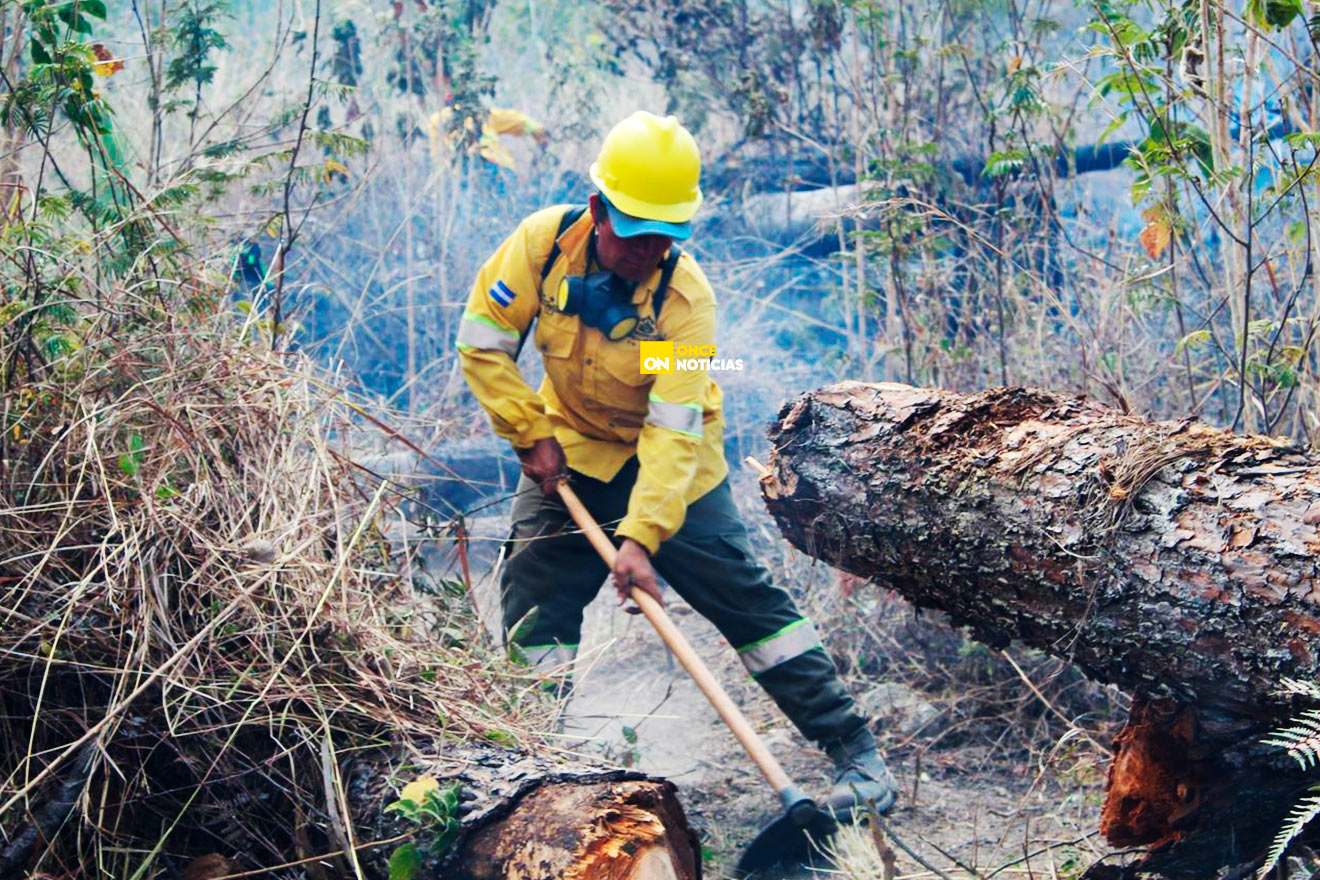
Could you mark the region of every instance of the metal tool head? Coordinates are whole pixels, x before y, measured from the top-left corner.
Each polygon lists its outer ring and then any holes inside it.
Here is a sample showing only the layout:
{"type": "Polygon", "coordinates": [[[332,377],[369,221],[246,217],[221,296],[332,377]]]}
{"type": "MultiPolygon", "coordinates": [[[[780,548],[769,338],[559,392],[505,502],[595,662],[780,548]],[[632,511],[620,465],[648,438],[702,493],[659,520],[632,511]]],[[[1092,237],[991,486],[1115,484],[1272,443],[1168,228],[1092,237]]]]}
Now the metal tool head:
{"type": "Polygon", "coordinates": [[[773,868],[819,867],[829,862],[820,845],[839,830],[835,820],[817,806],[813,800],[799,795],[787,804],[783,814],[759,833],[743,852],[735,868],[735,876],[740,878],[755,877],[758,873],[773,868]]]}

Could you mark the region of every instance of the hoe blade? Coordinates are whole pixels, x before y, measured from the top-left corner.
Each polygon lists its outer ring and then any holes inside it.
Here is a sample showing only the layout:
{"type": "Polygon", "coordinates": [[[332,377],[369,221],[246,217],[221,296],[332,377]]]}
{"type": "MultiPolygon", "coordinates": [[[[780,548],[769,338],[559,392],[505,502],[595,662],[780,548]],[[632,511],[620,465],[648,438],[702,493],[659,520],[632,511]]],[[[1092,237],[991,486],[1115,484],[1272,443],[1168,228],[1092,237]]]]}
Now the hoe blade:
{"type": "Polygon", "coordinates": [[[799,816],[796,822],[792,811],[786,812],[760,832],[744,851],[735,868],[735,876],[742,878],[759,876],[761,872],[774,868],[788,869],[826,865],[828,860],[820,848],[824,840],[837,832],[838,826],[829,815],[818,809],[812,809],[810,816],[799,816]]]}

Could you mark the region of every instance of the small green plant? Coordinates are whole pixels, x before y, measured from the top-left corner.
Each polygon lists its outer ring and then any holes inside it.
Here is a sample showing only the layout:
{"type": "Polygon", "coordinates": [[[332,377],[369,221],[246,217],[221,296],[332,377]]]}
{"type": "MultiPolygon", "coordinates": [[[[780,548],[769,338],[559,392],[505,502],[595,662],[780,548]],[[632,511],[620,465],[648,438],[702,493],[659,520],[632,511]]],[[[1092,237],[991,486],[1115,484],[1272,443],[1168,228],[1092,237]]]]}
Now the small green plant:
{"type": "Polygon", "coordinates": [[[629,747],[622,759],[623,766],[632,767],[637,765],[641,759],[641,754],[638,745],[639,738],[637,731],[634,727],[624,725],[622,728],[622,736],[629,747]]]}
{"type": "MultiPolygon", "coordinates": [[[[399,799],[387,806],[384,812],[393,812],[418,825],[418,831],[435,835],[427,851],[432,855],[442,853],[454,840],[460,827],[459,810],[461,783],[455,782],[445,788],[434,777],[423,775],[403,787],[399,799]]],[[[389,863],[389,880],[411,880],[421,871],[423,858],[416,845],[410,841],[396,849],[391,855],[389,863]]]]}
{"type": "MultiPolygon", "coordinates": [[[[1289,725],[1275,730],[1262,742],[1285,749],[1290,757],[1299,763],[1303,771],[1314,769],[1320,762],[1320,709],[1308,709],[1293,717],[1289,725]]],[[[1320,784],[1314,784],[1308,788],[1310,794],[1300,799],[1293,807],[1275,838],[1263,865],[1257,873],[1257,878],[1263,878],[1269,874],[1281,859],[1288,847],[1320,812],[1320,784]]],[[[1320,700],[1320,686],[1315,683],[1284,679],[1282,692],[1320,700]]]]}

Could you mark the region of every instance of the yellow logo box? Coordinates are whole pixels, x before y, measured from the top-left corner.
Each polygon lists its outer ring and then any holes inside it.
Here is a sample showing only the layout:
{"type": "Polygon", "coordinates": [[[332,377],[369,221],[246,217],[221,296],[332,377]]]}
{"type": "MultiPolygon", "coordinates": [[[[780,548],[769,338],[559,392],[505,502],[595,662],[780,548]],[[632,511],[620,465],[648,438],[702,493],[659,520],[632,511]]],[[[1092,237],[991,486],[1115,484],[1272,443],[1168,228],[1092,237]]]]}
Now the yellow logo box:
{"type": "Polygon", "coordinates": [[[645,374],[666,374],[674,371],[674,343],[670,341],[640,341],[640,373],[645,374]]]}

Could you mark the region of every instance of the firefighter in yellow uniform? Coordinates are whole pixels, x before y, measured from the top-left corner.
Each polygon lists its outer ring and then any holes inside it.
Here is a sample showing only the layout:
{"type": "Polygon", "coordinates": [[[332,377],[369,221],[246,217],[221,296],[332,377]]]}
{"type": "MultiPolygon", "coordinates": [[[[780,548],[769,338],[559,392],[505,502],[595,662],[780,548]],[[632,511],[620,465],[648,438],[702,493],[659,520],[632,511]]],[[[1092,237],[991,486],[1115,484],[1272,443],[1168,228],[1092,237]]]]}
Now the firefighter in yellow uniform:
{"type": "Polygon", "coordinates": [[[640,342],[661,339],[683,346],[714,346],[716,329],[715,294],[694,258],[678,248],[701,201],[698,145],[677,120],[638,111],[611,130],[590,173],[596,188],[586,207],[554,206],[527,217],[483,265],[468,297],[457,340],[465,378],[500,436],[510,441],[524,464],[501,581],[504,628],[533,664],[562,668],[572,661],[579,639],[583,610],[610,574],[622,598],[635,585],[661,599],[656,572],[726,636],[750,672],[801,731],[829,754],[839,771],[827,802],[837,810],[850,810],[860,796],[888,810],[896,796],[867,722],[845,691],[812,625],[754,559],[730,493],[724,456],[722,392],[705,370],[641,373],[640,342]],[[589,510],[621,546],[612,573],[576,529],[552,486],[565,475],[589,510]],[[529,333],[544,362],[545,379],[533,392],[514,364],[529,333]]]}

